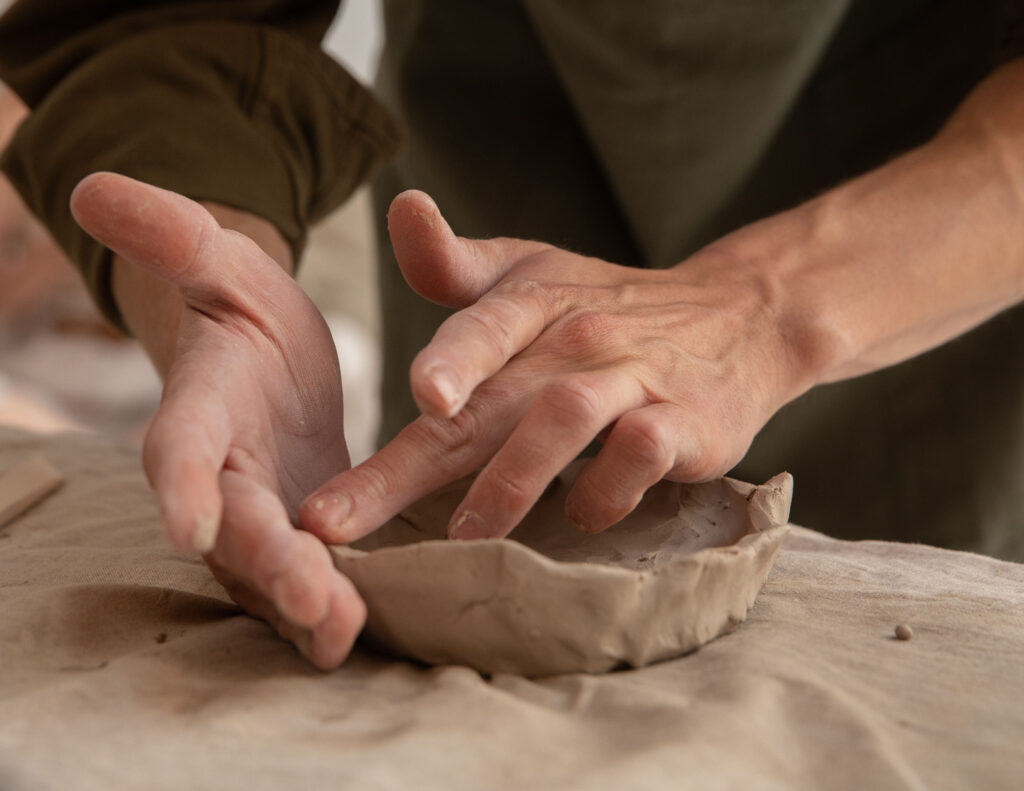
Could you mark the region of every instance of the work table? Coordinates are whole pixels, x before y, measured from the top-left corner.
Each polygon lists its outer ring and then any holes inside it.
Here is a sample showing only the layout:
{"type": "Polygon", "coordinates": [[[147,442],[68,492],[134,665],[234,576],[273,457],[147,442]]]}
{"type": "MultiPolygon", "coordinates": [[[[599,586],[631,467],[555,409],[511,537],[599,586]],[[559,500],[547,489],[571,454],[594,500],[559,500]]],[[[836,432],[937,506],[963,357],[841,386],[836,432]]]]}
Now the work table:
{"type": "Polygon", "coordinates": [[[794,526],[746,623],[733,632],[680,659],[599,676],[568,675],[532,680],[501,674],[488,679],[465,667],[430,668],[388,658],[361,646],[337,672],[317,672],[265,624],[249,617],[229,601],[200,560],[176,554],[161,532],[158,512],[133,449],[82,434],[45,437],[0,428],[0,471],[35,453],[48,458],[66,478],[63,488],[0,531],[0,786],[5,789],[150,788],[566,789],[773,788],[1011,788],[1024,782],[1024,565],[917,545],[840,541],[794,526]],[[895,640],[892,629],[903,622],[913,627],[913,640],[895,640]]]}

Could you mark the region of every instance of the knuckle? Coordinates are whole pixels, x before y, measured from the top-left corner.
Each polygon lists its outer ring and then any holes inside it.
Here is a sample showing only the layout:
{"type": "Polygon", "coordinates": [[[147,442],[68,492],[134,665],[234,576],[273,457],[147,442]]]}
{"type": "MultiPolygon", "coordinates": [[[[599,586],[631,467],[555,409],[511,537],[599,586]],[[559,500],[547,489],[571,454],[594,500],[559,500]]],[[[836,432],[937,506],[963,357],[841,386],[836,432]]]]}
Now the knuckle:
{"type": "Polygon", "coordinates": [[[501,283],[491,290],[490,296],[507,301],[512,304],[518,306],[525,302],[544,305],[548,302],[549,286],[531,278],[521,278],[501,283]]]}
{"type": "Polygon", "coordinates": [[[636,417],[624,416],[619,422],[614,432],[622,448],[631,458],[633,462],[648,466],[667,467],[675,456],[675,452],[671,445],[670,431],[662,422],[636,417]]]}
{"type": "Polygon", "coordinates": [[[579,310],[566,317],[560,327],[561,340],[569,349],[578,350],[604,344],[613,333],[613,320],[609,315],[595,311],[585,310],[579,310]]]}
{"type": "Polygon", "coordinates": [[[456,442],[455,447],[461,447],[476,441],[483,434],[481,417],[477,404],[469,403],[457,414],[446,422],[450,425],[450,435],[456,442]]]}
{"type": "Polygon", "coordinates": [[[725,471],[719,471],[719,464],[705,454],[702,453],[681,461],[672,469],[673,477],[688,482],[703,482],[717,477],[725,471]]]}
{"type": "Polygon", "coordinates": [[[677,459],[671,471],[673,478],[690,482],[698,482],[711,480],[725,474],[732,465],[729,461],[729,455],[705,437],[694,437],[694,441],[688,452],[677,459]]]}
{"type": "Polygon", "coordinates": [[[400,485],[398,475],[389,464],[378,458],[368,461],[352,469],[351,473],[356,479],[356,487],[347,482],[344,487],[331,487],[338,491],[346,494],[351,491],[358,491],[362,498],[371,499],[383,498],[398,490],[400,485]]]}
{"type": "Polygon", "coordinates": [[[587,526],[593,531],[602,530],[618,522],[628,514],[639,500],[639,496],[630,491],[618,476],[613,477],[601,476],[600,478],[587,476],[579,482],[573,495],[572,511],[585,517],[587,526]]]}
{"type": "Polygon", "coordinates": [[[473,404],[468,404],[452,418],[438,418],[427,415],[420,416],[408,429],[414,433],[413,446],[424,446],[447,453],[453,453],[469,447],[481,436],[481,419],[478,411],[473,404]]]}
{"type": "Polygon", "coordinates": [[[527,509],[533,500],[524,482],[511,471],[498,466],[488,471],[486,475],[486,483],[495,493],[498,499],[506,509],[516,512],[527,509]]]}
{"type": "Polygon", "coordinates": [[[600,393],[588,383],[580,379],[567,379],[547,386],[543,393],[543,402],[550,409],[569,418],[574,422],[590,425],[600,420],[602,411],[602,399],[600,393]]]}
{"type": "Polygon", "coordinates": [[[513,309],[494,300],[490,305],[491,309],[486,314],[481,310],[469,309],[463,312],[462,317],[472,326],[467,330],[478,337],[502,359],[507,359],[513,356],[517,350],[513,328],[515,321],[513,309]]]}

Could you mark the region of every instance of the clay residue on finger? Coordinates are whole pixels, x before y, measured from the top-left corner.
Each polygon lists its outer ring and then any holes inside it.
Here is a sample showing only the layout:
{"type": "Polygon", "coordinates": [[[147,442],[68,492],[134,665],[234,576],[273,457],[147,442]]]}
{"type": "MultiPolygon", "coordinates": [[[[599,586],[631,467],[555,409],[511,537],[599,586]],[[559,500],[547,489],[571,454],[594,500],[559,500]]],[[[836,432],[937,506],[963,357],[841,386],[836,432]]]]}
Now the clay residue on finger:
{"type": "Polygon", "coordinates": [[[423,211],[416,209],[412,209],[412,214],[431,230],[435,230],[435,225],[434,212],[423,211]]]}

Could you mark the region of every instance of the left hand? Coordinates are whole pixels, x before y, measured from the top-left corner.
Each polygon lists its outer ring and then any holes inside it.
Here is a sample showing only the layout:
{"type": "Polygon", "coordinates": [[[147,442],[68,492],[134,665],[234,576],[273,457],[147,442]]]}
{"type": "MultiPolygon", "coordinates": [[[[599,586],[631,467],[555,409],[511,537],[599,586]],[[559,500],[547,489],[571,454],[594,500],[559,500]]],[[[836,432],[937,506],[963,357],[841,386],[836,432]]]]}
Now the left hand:
{"type": "Polygon", "coordinates": [[[584,532],[603,531],[635,508],[646,489],[661,479],[701,481],[722,475],[741,459],[755,434],[779,407],[809,387],[798,347],[779,318],[780,293],[755,263],[734,255],[728,246],[710,247],[670,270],[636,270],[589,258],[544,244],[510,239],[475,241],[455,237],[428,196],[411,191],[396,197],[388,217],[395,254],[408,282],[421,295],[461,311],[448,319],[416,358],[410,371],[413,394],[424,413],[368,461],[331,479],[305,501],[299,515],[305,527],[328,542],[349,542],[368,534],[407,505],[440,486],[484,466],[448,526],[454,538],[503,537],[517,525],[547,486],[594,438],[606,433],[602,451],[589,463],[566,500],[567,517],[584,532]]]}
{"type": "MultiPolygon", "coordinates": [[[[165,380],[162,401],[143,442],[143,466],[160,502],[167,534],[182,551],[199,550],[215,576],[239,605],[270,623],[318,667],[329,670],[343,662],[365,620],[365,606],[351,582],[337,571],[323,542],[293,526],[299,502],[320,480],[350,464],[343,432],[342,390],[337,353],[329,329],[312,302],[278,262],[254,241],[262,221],[235,219],[249,234],[224,226],[210,210],[180,195],[109,172],[86,177],[72,195],[72,210],[82,227],[117,254],[114,290],[126,320],[145,345],[165,380]]],[[[222,219],[236,213],[216,207],[222,219]]]]}

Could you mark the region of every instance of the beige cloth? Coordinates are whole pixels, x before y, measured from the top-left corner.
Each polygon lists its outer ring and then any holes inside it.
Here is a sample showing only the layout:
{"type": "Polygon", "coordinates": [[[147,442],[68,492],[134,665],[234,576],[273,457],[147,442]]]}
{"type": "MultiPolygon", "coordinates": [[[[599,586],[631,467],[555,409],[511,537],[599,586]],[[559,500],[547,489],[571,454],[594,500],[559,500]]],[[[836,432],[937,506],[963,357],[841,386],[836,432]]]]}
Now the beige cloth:
{"type": "Polygon", "coordinates": [[[463,667],[423,668],[358,650],[344,668],[329,674],[316,673],[268,628],[230,606],[201,563],[177,556],[164,540],[134,453],[89,438],[67,437],[51,440],[0,430],[0,470],[29,453],[43,451],[68,477],[62,490],[0,532],[0,789],[279,789],[283,788],[434,789],[889,788],[1015,788],[1024,783],[1024,567],[970,554],[879,542],[846,543],[794,528],[747,622],[736,631],[685,657],[645,668],[601,676],[568,675],[533,681],[500,674],[489,680],[463,667]],[[889,637],[898,621],[912,624],[917,636],[904,644],[889,637]]]}

